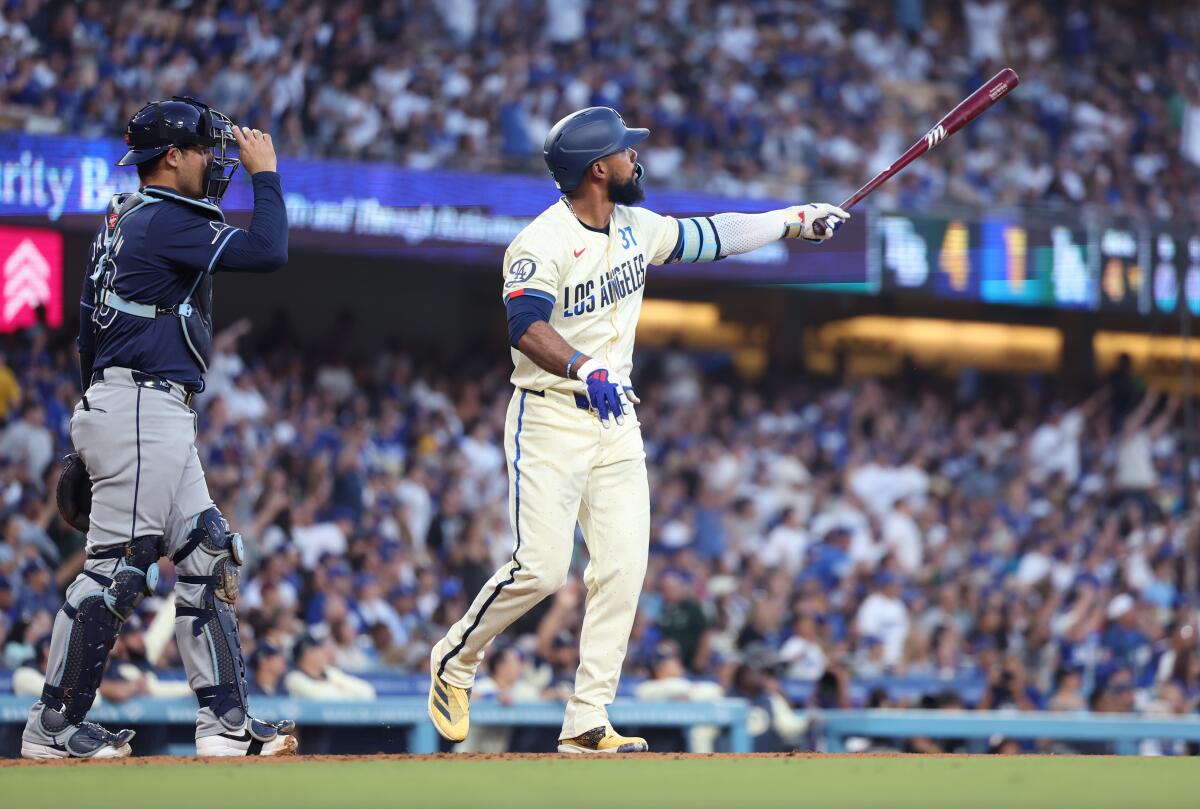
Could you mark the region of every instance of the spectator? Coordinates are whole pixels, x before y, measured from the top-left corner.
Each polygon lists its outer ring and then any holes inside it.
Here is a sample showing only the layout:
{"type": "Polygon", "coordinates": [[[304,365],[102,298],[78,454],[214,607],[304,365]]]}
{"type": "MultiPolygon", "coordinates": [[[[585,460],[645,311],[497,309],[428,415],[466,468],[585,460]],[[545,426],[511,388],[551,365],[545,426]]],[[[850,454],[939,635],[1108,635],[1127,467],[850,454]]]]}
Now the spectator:
{"type": "MultiPolygon", "coordinates": [[[[650,678],[635,686],[634,695],[637,699],[652,701],[675,701],[708,702],[721,699],[724,695],[721,686],[716,682],[696,681],[688,678],[678,644],[672,641],[663,641],[654,650],[650,657],[649,664],[650,678]]],[[[694,726],[687,729],[688,742],[687,749],[692,752],[713,752],[720,728],[713,726],[694,726]]],[[[676,749],[680,746],[678,740],[667,740],[665,744],[655,744],[651,739],[651,749],[676,749]]],[[[661,741],[662,734],[653,734],[661,741]]]]}
{"type": "Polygon", "coordinates": [[[140,617],[134,614],[122,624],[119,636],[98,692],[109,702],[120,703],[139,696],[163,698],[191,698],[193,693],[185,680],[161,680],[147,657],[145,627],[140,617]]]}
{"type": "Polygon", "coordinates": [[[700,606],[688,591],[689,584],[684,574],[676,569],[669,569],[660,576],[659,587],[662,603],[657,623],[662,638],[675,641],[679,646],[685,664],[690,670],[702,666],[704,661],[700,659],[704,644],[707,621],[700,606]]]}
{"type": "Polygon", "coordinates": [[[1077,5],[1053,15],[1035,0],[969,0],[957,14],[905,0],[882,12],[862,0],[813,7],[778,0],[713,12],[685,2],[639,18],[637,36],[617,41],[608,7],[596,0],[526,3],[517,26],[511,9],[470,0],[441,0],[424,12],[390,4],[356,13],[282,0],[267,14],[220,14],[219,34],[192,36],[214,26],[211,6],[157,1],[144,8],[125,1],[100,6],[78,29],[87,35],[64,37],[49,25],[25,25],[20,8],[10,8],[0,29],[11,53],[0,95],[1,122],[25,131],[110,136],[145,99],[186,91],[215,105],[235,120],[284,134],[279,146],[295,155],[388,160],[416,168],[545,171],[536,148],[552,120],[589,104],[618,105],[627,118],[654,125],[646,162],[657,183],[733,194],[794,198],[819,182],[848,191],[862,180],[864,164],[880,169],[912,139],[911,121],[928,119],[1003,63],[1029,65],[1023,89],[974,128],[969,156],[926,163],[879,192],[884,203],[912,208],[934,201],[991,205],[1019,202],[1104,208],[1118,215],[1168,215],[1195,210],[1200,144],[1197,91],[1177,78],[1194,74],[1197,54],[1177,44],[1196,24],[1196,9],[1176,3],[1167,15],[1155,5],[1077,5]],[[692,65],[722,79],[700,89],[692,65]],[[232,55],[219,70],[206,69],[214,50],[232,55]],[[767,31],[804,31],[803,36],[767,37],[767,31]],[[1129,69],[1108,69],[1115,53],[1129,69]],[[106,42],[98,69],[93,46],[106,42]],[[268,102],[257,90],[272,87],[268,102]]]}
{"type": "MultiPolygon", "coordinates": [[[[536,700],[539,696],[537,687],[526,679],[526,661],[520,650],[512,646],[503,646],[490,651],[485,660],[487,676],[480,679],[472,692],[472,700],[493,700],[507,706],[536,700]]],[[[516,729],[503,727],[486,727],[473,730],[467,740],[456,748],[461,752],[498,753],[508,751],[524,751],[524,745],[519,743],[514,746],[514,736],[520,735],[516,729]]]]}
{"type": "Polygon", "coordinates": [[[40,486],[44,473],[54,456],[54,437],[45,424],[45,409],[40,403],[31,401],[22,406],[19,420],[11,422],[0,437],[0,455],[23,467],[24,479],[32,485],[40,486]]]}
{"type": "Polygon", "coordinates": [[[276,696],[284,694],[282,682],[288,668],[286,658],[282,651],[272,643],[265,641],[259,644],[246,662],[251,676],[247,679],[247,693],[252,696],[276,696]]]}
{"type": "Polygon", "coordinates": [[[340,670],[333,665],[333,650],[328,639],[306,635],[297,642],[293,652],[294,668],[284,676],[284,684],[290,696],[298,698],[329,700],[370,700],[375,698],[375,689],[370,683],[340,670]]]}
{"type": "Polygon", "coordinates": [[[1082,692],[1082,676],[1078,670],[1068,668],[1060,671],[1057,678],[1057,689],[1048,703],[1049,710],[1056,711],[1081,711],[1086,709],[1086,704],[1082,692]]]}
{"type": "Polygon", "coordinates": [[[747,700],[751,705],[752,710],[761,712],[767,721],[756,723],[751,732],[754,752],[779,752],[795,749],[807,729],[807,722],[797,717],[792,707],[781,691],[777,680],[762,668],[762,660],[749,664],[744,663],[738,667],[734,676],[730,695],[747,700]]]}
{"type": "Polygon", "coordinates": [[[44,686],[47,671],[50,642],[49,635],[45,635],[37,641],[34,647],[34,656],[19,666],[13,671],[12,680],[12,691],[15,696],[40,698],[44,686]]]}
{"type": "Polygon", "coordinates": [[[881,645],[880,653],[883,664],[890,668],[896,667],[901,661],[910,626],[910,620],[907,608],[900,598],[901,586],[899,575],[889,571],[883,571],[876,577],[875,590],[861,604],[855,618],[855,629],[861,637],[877,639],[881,645]]]}

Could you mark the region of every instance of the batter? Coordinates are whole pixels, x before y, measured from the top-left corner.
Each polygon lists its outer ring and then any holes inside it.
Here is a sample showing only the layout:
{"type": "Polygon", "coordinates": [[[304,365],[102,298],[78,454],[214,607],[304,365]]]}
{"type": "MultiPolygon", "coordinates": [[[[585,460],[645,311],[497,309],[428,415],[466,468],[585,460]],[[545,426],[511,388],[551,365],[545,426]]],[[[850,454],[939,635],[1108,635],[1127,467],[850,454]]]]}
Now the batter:
{"type": "Polygon", "coordinates": [[[513,558],[486,583],[463,617],[431,651],[430,717],[441,736],[457,743],[468,735],[470,690],[488,644],[510,624],[566,582],[578,522],[591,557],[584,576],[587,593],[575,690],[567,705],[558,750],[569,753],[623,753],[647,751],[644,739],[619,735],[608,721],[607,708],[615,696],[647,564],[650,515],[645,455],[635,406],[639,401],[629,385],[636,328],[649,267],[668,263],[708,261],[754,250],[782,237],[827,240],[849,215],[833,205],[811,204],[758,214],[726,214],[677,220],[633,206],[642,200],[642,170],[633,147],[649,135],[647,129],[628,129],[615,109],[594,106],[569,115],[552,128],[543,147],[546,163],[563,197],[529,224],[510,245],[504,259],[503,299],[507,308],[515,390],[508,409],[505,445],[510,474],[510,518],[515,536],[513,558]]]}

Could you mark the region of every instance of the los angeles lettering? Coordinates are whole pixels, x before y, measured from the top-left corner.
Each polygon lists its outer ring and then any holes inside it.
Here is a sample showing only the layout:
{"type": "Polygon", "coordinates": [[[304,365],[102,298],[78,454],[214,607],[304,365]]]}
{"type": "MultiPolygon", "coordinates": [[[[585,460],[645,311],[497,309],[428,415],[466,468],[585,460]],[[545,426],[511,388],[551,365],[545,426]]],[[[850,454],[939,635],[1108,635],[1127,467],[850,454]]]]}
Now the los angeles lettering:
{"type": "Polygon", "coordinates": [[[644,254],[640,254],[605,272],[597,279],[593,279],[564,288],[562,296],[563,305],[562,316],[566,318],[579,316],[601,310],[621,300],[640,289],[644,286],[646,277],[646,263],[644,254]]]}

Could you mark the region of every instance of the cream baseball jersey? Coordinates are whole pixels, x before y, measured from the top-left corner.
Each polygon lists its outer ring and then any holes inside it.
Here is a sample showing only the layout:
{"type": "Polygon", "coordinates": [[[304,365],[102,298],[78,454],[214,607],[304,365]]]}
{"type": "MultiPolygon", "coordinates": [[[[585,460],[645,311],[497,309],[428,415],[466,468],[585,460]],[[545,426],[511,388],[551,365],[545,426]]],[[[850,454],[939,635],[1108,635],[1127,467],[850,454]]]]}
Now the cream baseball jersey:
{"type": "MultiPolygon", "coordinates": [[[[554,302],[549,324],[574,348],[594,358],[625,380],[630,378],[636,328],[640,313],[648,266],[666,263],[673,256],[682,234],[676,219],[636,207],[615,206],[606,231],[590,228],[578,220],[562,198],[522,230],[507,249],[504,260],[503,301],[526,294],[554,302]]],[[[515,387],[536,391],[552,388],[567,391],[583,391],[584,383],[546,372],[516,349],[511,349],[515,368],[511,380],[515,387]]]]}

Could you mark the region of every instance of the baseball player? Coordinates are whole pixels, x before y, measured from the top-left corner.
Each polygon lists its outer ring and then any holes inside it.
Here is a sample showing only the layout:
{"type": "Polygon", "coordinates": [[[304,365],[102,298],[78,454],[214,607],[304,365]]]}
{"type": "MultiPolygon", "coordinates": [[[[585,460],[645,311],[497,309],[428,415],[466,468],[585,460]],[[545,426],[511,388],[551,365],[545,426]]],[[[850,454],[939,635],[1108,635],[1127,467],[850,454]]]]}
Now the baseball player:
{"type": "Polygon", "coordinates": [[[235,605],[244,547],[210,497],[195,445],[196,423],[190,400],[203,387],[212,339],[211,286],[216,271],[271,272],[287,263],[287,222],[272,140],[266,133],[234,126],[226,116],[190,98],[177,97],[148,104],[129,121],[125,136],[128,151],[117,164],[137,167],[140,190],[113,197],[92,248],[82,296],[79,348],[83,396],[70,421],[71,439],[82,461],[67,468],[60,498],[76,505],[63,514],[87,529],[87,559],[54,622],[45,688],[30,713],[22,738],[22,756],[29,758],[118,758],[130,755],[133,730],[112,732],[86,719],[119,628],[158,581],[157,559],[168,554],[176,566],[176,641],[199,705],[195,735],[198,756],[278,755],[297,751],[293,721],[268,723],[249,716],[235,605]],[[250,173],[254,191],[253,219],[248,231],[226,224],[219,203],[239,162],[250,173]]]}
{"type": "Polygon", "coordinates": [[[544,159],[563,197],[534,220],[513,241],[505,254],[503,292],[515,369],[510,380],[516,388],[508,410],[505,445],[510,472],[510,518],[516,538],[512,559],[485,585],[463,617],[432,650],[429,714],[438,732],[449,741],[462,741],[468,734],[470,690],[487,644],[517,618],[561,587],[567,578],[577,521],[591,557],[584,576],[587,593],[575,690],[567,705],[558,750],[569,753],[618,753],[646,751],[644,739],[622,736],[609,725],[606,709],[615,695],[647,563],[650,517],[645,457],[630,379],[635,333],[649,266],[669,263],[708,261],[754,250],[782,237],[824,241],[849,215],[833,205],[811,204],[756,214],[727,213],[679,220],[634,207],[642,198],[642,168],[633,147],[649,135],[647,129],[627,129],[617,111],[594,106],[565,117],[551,129],[544,144],[544,159]]]}

